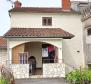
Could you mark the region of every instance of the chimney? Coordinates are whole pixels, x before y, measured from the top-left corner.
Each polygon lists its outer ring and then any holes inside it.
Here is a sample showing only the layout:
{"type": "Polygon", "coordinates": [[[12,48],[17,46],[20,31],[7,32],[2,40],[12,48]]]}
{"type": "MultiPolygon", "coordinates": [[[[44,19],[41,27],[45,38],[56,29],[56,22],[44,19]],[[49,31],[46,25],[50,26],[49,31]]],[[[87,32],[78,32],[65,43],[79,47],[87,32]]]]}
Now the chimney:
{"type": "Polygon", "coordinates": [[[14,8],[20,8],[22,4],[22,3],[17,0],[14,2],[14,8]]]}
{"type": "Polygon", "coordinates": [[[70,0],[62,0],[62,10],[66,11],[70,11],[71,7],[71,3],[70,0]]]}

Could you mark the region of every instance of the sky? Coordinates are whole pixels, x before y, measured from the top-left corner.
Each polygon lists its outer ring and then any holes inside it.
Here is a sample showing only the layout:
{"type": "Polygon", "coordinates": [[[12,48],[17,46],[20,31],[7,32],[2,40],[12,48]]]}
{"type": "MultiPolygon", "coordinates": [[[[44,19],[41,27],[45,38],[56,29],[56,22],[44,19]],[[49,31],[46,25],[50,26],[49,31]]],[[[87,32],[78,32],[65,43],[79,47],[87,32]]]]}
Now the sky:
{"type": "MultiPolygon", "coordinates": [[[[8,0],[0,0],[0,36],[1,36],[4,34],[10,29],[10,18],[8,13],[8,10],[10,10],[12,7],[11,7],[11,3],[8,0]]],[[[60,7],[61,6],[61,3],[60,0],[19,0],[20,2],[22,2],[22,6],[24,6],[24,7],[30,7],[31,6],[31,7],[60,7]]],[[[88,0],[71,0],[71,1],[88,1],[88,0]]],[[[15,0],[12,0],[14,2],[15,0]]],[[[90,1],[90,0],[89,1],[90,1]]]]}

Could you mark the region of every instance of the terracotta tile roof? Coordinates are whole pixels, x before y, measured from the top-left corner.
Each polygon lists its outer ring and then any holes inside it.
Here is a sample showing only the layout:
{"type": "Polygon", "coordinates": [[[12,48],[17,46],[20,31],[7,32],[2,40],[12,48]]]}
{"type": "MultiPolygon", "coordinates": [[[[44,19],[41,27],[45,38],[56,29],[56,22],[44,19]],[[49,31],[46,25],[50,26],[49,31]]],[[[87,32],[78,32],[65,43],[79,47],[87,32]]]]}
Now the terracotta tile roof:
{"type": "Polygon", "coordinates": [[[68,39],[74,37],[74,35],[67,32],[59,28],[12,28],[3,36],[6,38],[18,38],[16,37],[21,38],[63,38],[68,39]]]}
{"type": "Polygon", "coordinates": [[[68,11],[69,10],[65,11],[60,8],[47,8],[43,7],[45,8],[41,7],[22,7],[20,8],[14,8],[8,11],[11,12],[25,12],[38,13],[59,13],[63,12],[68,13],[79,13],[79,12],[72,10],[72,9],[68,11]]]}
{"type": "Polygon", "coordinates": [[[4,38],[0,36],[0,48],[7,48],[7,42],[5,38],[4,40],[4,38]]]}

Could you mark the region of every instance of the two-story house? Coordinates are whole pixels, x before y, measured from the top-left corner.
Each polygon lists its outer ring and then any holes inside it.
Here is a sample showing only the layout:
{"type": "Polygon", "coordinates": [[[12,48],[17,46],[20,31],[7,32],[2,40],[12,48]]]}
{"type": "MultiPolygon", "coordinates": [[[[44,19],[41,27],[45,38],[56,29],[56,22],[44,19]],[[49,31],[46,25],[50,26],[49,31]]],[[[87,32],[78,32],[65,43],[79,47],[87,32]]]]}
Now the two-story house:
{"type": "Polygon", "coordinates": [[[29,76],[32,77],[32,75],[38,75],[41,77],[65,77],[65,72],[69,71],[72,67],[78,68],[81,66],[85,66],[84,58],[83,41],[83,30],[81,20],[81,15],[79,11],[77,9],[77,11],[72,8],[71,9],[71,4],[70,0],[62,0],[62,7],[57,8],[37,7],[22,7],[22,3],[18,1],[15,1],[14,6],[15,7],[8,11],[11,19],[11,28],[4,36],[7,40],[7,52],[8,54],[7,59],[7,63],[11,68],[13,71],[15,77],[18,78],[28,78],[29,76]]]}

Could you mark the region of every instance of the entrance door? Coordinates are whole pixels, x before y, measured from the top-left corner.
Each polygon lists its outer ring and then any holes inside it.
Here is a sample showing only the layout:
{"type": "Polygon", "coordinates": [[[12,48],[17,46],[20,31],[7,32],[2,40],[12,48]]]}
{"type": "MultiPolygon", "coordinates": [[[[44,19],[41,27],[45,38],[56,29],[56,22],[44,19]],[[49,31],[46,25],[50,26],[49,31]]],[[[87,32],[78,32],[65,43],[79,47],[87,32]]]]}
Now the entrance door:
{"type": "Polygon", "coordinates": [[[30,56],[28,60],[29,62],[29,74],[31,75],[35,75],[36,73],[36,58],[34,56],[30,56]]]}

